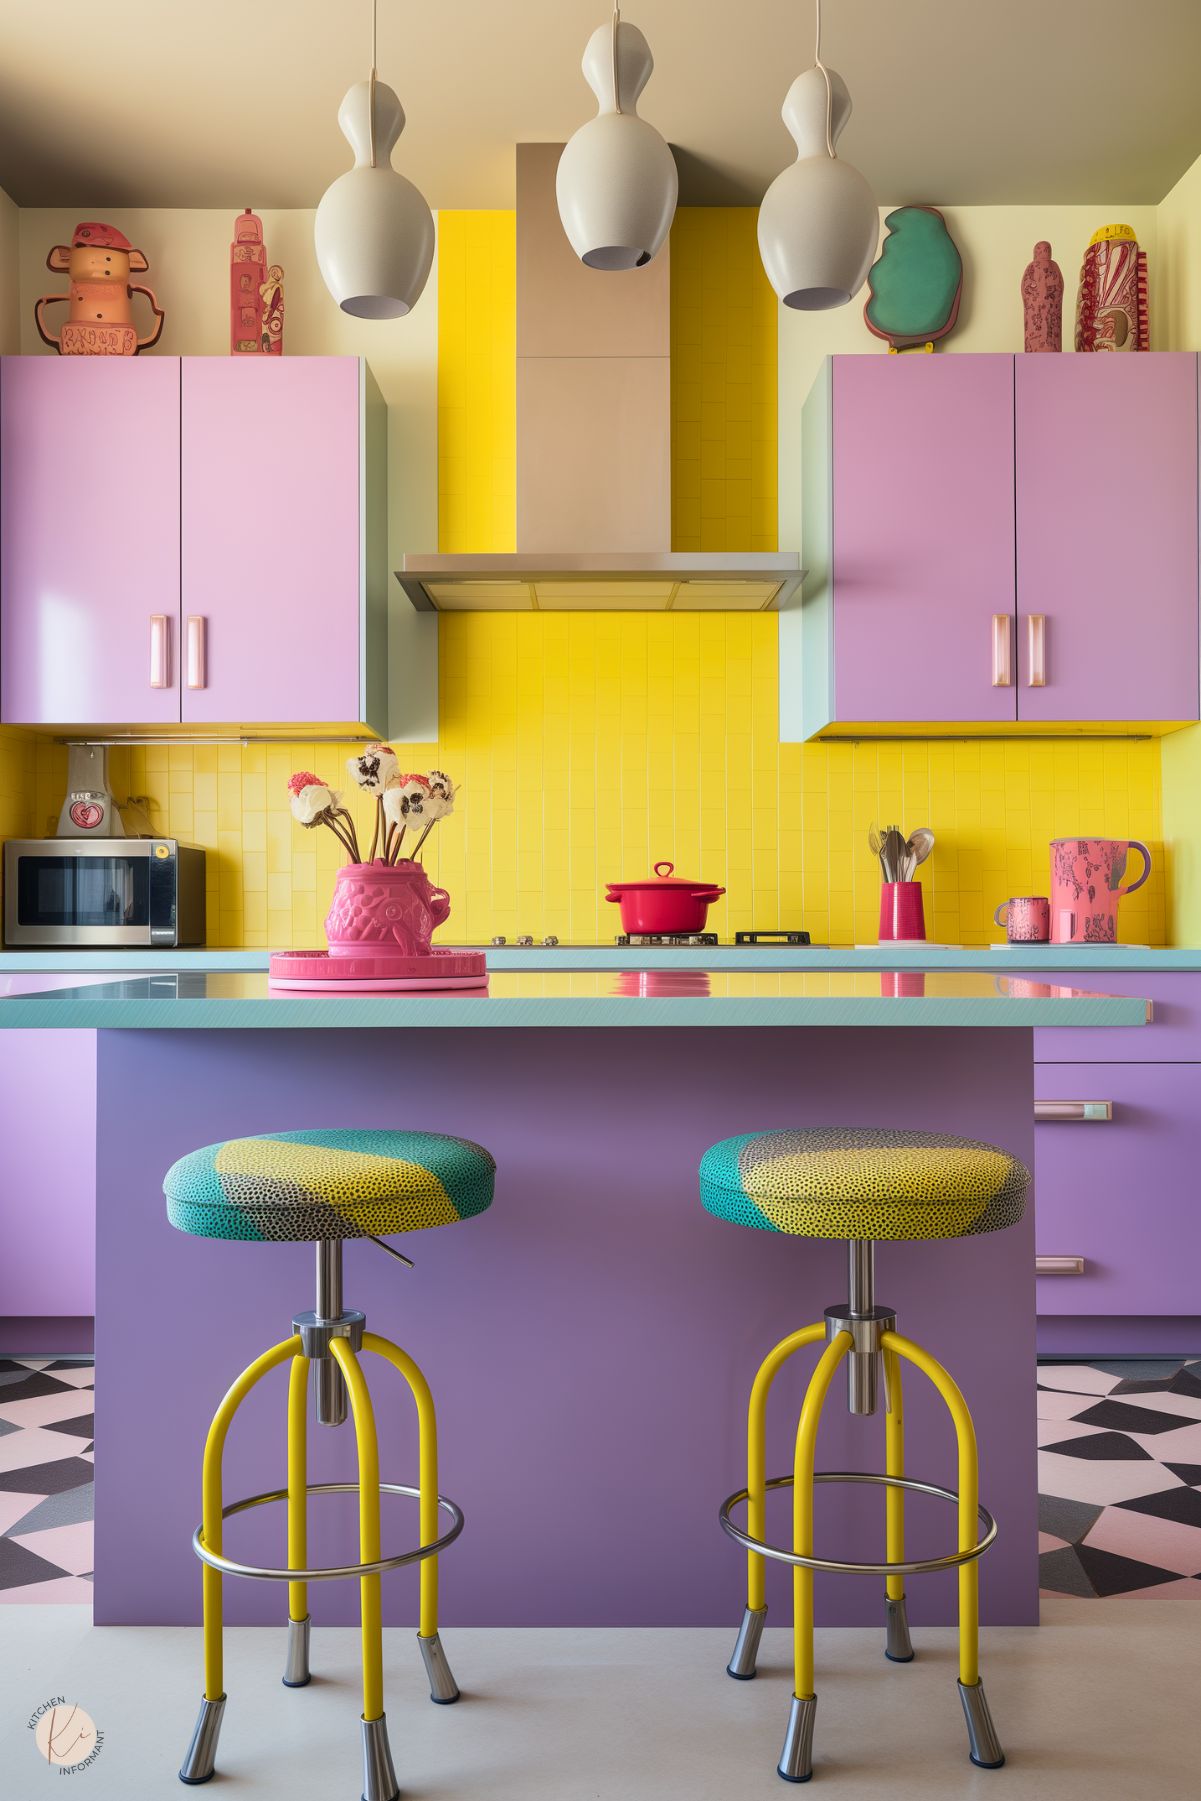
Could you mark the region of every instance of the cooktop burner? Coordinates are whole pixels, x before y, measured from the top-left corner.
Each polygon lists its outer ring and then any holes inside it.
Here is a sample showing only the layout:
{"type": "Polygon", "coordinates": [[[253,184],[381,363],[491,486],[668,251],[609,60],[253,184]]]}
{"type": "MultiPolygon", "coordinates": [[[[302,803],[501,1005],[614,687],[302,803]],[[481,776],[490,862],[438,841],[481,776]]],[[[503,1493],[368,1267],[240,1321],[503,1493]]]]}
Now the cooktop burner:
{"type": "MultiPolygon", "coordinates": [[[[615,943],[619,948],[654,947],[708,948],[718,946],[719,940],[717,933],[706,932],[690,934],[624,934],[616,936],[615,943]]],[[[734,942],[736,947],[776,947],[781,946],[802,947],[811,944],[810,933],[798,930],[736,931],[734,942]]]]}

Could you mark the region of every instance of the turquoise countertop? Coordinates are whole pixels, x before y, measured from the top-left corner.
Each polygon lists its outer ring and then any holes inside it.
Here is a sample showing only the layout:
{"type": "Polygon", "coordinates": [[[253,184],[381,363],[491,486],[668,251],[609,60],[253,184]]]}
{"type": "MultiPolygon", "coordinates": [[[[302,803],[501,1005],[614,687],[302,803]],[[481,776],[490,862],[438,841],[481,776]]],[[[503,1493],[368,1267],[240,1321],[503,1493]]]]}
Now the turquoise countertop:
{"type": "Polygon", "coordinates": [[[200,1029],[261,1028],[709,1027],[972,1027],[1135,1026],[1147,1023],[1147,1003],[1139,998],[1113,997],[1001,974],[904,971],[812,971],[687,969],[672,961],[673,975],[637,968],[585,971],[560,968],[496,971],[486,991],[418,992],[395,994],[309,994],[270,990],[266,974],[234,971],[184,971],[126,978],[0,998],[0,1027],[200,1029]]]}
{"type": "MultiPolygon", "coordinates": [[[[729,945],[696,949],[674,948],[651,949],[610,946],[485,947],[490,968],[498,970],[544,970],[697,969],[750,971],[781,970],[814,971],[847,970],[1008,971],[1038,969],[1129,972],[1201,971],[1201,949],[1096,945],[1015,947],[1001,944],[987,947],[905,946],[740,948],[729,945]]],[[[266,971],[270,952],[262,949],[203,948],[190,950],[0,950],[0,974],[195,971],[266,971]]]]}

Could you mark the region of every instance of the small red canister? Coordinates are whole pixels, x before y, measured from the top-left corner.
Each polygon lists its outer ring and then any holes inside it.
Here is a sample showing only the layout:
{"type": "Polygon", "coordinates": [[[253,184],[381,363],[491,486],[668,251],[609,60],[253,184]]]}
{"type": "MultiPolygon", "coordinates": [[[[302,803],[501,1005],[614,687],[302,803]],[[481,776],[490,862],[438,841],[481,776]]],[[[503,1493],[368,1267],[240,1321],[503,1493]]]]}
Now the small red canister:
{"type": "Polygon", "coordinates": [[[879,930],[879,942],[910,941],[924,941],[926,936],[921,883],[916,881],[886,883],[882,885],[879,930]]]}

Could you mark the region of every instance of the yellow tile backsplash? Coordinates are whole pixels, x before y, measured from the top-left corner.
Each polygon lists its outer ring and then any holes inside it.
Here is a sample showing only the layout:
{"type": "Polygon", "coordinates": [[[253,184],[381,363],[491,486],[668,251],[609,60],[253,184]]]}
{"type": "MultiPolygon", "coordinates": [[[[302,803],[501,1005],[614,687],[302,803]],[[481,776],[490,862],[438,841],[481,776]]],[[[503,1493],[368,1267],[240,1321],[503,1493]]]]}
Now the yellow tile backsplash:
{"type": "MultiPolygon", "coordinates": [[[[427,844],[430,871],[453,895],[446,942],[553,933],[566,942],[608,941],[618,929],[617,909],[602,900],[606,881],[642,877],[662,858],[729,891],[710,916],[716,930],[804,926],[817,942],[875,942],[880,875],[866,843],[870,823],[931,826],[938,846],[922,873],[930,938],[976,945],[1000,939],[991,912],[1008,895],[1047,890],[1048,839],[1075,832],[1141,836],[1152,844],[1152,880],[1122,906],[1124,939],[1159,944],[1166,940],[1159,744],[1144,740],[846,742],[781,746],[777,730],[777,626],[775,616],[602,614],[445,614],[440,620],[440,741],[400,748],[405,768],[443,767],[463,785],[456,813],[427,844]]],[[[757,260],[753,209],[681,209],[672,233],[673,541],[677,549],[773,549],[776,543],[776,306],[757,260]]],[[[331,834],[298,827],[288,811],[287,776],[303,767],[342,787],[350,745],[150,746],[112,751],[109,770],[117,800],[145,795],[153,828],[208,849],[208,942],[223,946],[319,947],[340,850],[331,834]]],[[[439,539],[442,550],[511,549],[514,541],[514,215],[441,212],[439,219],[439,539]]],[[[0,831],[52,831],[65,786],[66,752],[43,739],[4,733],[0,738],[0,831]]],[[[370,809],[354,798],[360,828],[370,834],[370,809]]]]}

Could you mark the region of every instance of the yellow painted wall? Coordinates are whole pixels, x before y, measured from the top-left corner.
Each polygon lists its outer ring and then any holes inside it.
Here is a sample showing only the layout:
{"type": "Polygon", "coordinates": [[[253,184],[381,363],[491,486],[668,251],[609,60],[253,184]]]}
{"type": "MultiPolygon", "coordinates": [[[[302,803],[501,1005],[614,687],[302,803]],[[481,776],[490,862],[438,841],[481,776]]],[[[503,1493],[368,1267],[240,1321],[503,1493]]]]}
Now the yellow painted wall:
{"type": "Polygon", "coordinates": [[[441,552],[510,551],[515,549],[516,469],[516,214],[509,211],[443,212],[439,215],[439,263],[437,297],[438,351],[438,547],[441,552]]]}

